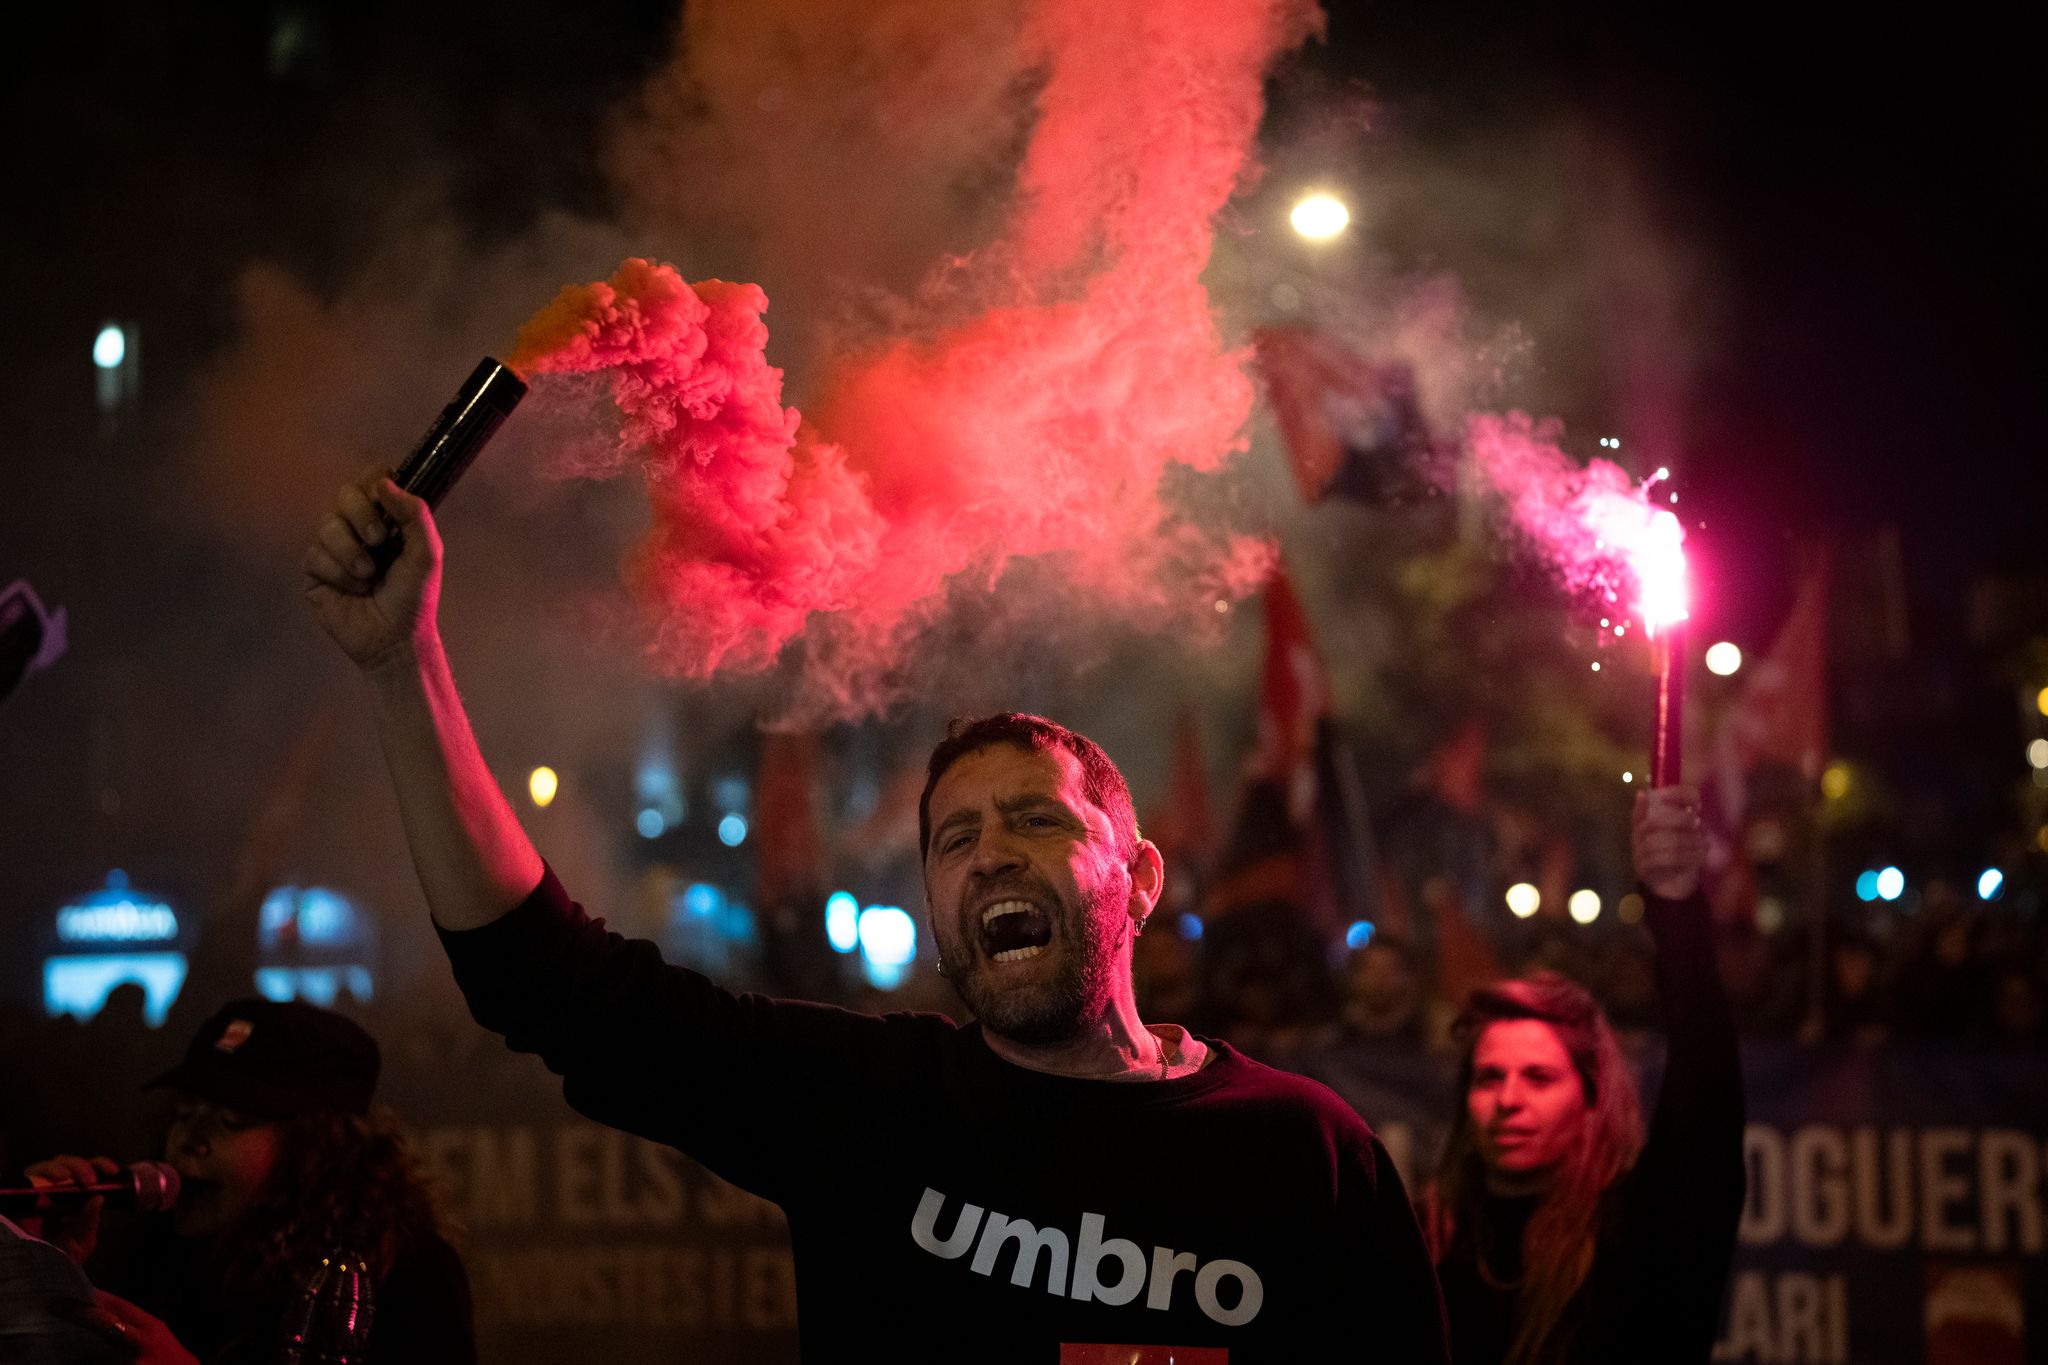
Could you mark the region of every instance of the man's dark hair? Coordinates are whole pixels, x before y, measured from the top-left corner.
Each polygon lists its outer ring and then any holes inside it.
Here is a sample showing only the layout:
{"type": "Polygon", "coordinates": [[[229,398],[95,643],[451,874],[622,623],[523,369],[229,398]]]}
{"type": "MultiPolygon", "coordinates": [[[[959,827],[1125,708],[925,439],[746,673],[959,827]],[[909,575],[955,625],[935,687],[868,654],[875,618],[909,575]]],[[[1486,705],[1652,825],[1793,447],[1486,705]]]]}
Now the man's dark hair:
{"type": "Polygon", "coordinates": [[[1127,862],[1134,856],[1139,834],[1133,803],[1126,781],[1109,756],[1091,740],[1049,719],[1024,713],[1002,713],[979,718],[957,718],[949,725],[946,738],[936,746],[929,759],[927,780],[919,801],[919,844],[921,861],[927,855],[931,833],[930,799],[941,778],[959,759],[1001,743],[1031,751],[1048,752],[1060,748],[1073,756],[1082,768],[1084,797],[1108,816],[1118,857],[1127,862]]]}

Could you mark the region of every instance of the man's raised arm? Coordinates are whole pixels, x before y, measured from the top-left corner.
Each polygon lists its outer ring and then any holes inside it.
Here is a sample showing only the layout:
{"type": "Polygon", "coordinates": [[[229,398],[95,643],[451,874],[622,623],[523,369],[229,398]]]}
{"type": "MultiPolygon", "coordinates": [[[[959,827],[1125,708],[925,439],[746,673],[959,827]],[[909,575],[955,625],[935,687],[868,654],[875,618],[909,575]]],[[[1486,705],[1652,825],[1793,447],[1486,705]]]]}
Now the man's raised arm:
{"type": "Polygon", "coordinates": [[[382,744],[414,864],[435,922],[449,930],[476,929],[518,906],[542,879],[542,863],[486,766],[457,693],[436,624],[443,548],[426,503],[406,493],[380,471],[340,490],[334,513],[322,523],[304,561],[304,593],[325,629],[370,682],[382,744]],[[379,568],[372,551],[392,538],[394,525],[403,546],[386,568],[379,568]]]}

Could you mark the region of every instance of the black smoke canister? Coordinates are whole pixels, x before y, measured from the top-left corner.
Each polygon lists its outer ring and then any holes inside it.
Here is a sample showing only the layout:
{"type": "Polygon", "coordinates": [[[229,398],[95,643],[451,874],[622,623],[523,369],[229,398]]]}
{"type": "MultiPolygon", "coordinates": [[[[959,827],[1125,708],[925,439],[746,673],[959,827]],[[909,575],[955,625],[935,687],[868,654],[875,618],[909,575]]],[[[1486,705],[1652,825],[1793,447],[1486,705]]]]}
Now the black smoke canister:
{"type": "MultiPolygon", "coordinates": [[[[435,508],[527,393],[527,384],[505,364],[488,357],[482,360],[392,477],[398,486],[435,508]]],[[[401,549],[401,538],[395,532],[371,551],[380,568],[388,565],[401,549]]]]}

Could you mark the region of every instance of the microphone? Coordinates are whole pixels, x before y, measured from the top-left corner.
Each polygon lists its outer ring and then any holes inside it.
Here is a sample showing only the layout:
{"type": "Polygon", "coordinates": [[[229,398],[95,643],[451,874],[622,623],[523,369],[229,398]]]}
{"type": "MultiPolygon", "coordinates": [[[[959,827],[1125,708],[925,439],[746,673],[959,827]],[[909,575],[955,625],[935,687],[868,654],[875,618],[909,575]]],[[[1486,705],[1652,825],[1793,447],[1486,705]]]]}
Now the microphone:
{"type": "Polygon", "coordinates": [[[120,1178],[85,1185],[19,1186],[0,1188],[0,1213],[35,1214],[41,1200],[57,1204],[77,1204],[96,1196],[106,1198],[109,1203],[131,1207],[138,1213],[167,1212],[175,1203],[181,1190],[181,1178],[171,1165],[157,1161],[132,1162],[120,1178]]]}

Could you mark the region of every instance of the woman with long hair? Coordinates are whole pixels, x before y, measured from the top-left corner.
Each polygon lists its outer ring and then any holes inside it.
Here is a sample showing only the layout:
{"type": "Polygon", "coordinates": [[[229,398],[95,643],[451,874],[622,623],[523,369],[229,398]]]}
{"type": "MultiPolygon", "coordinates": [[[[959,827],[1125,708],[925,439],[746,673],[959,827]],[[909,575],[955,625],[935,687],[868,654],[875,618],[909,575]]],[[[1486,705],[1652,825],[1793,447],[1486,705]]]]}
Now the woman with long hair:
{"type": "MultiPolygon", "coordinates": [[[[143,1219],[135,1238],[97,1277],[114,1292],[100,1295],[100,1326],[156,1365],[198,1360],[210,1365],[268,1365],[279,1358],[301,1299],[329,1260],[355,1267],[372,1296],[368,1358],[379,1363],[475,1361],[468,1282],[416,1162],[389,1109],[371,1103],[380,1059],[374,1039],[346,1017],[305,1004],[252,999],[230,1003],[203,1026],[180,1064],[153,1084],[175,1090],[175,1104],[163,1154],[182,1182],[169,1219],[143,1219]]],[[[42,1235],[84,1262],[98,1239],[97,1199],[68,1217],[44,1216],[42,1235]]],[[[88,1184],[119,1172],[109,1158],[60,1156],[28,1169],[38,1185],[88,1184]]]]}
{"type": "Polygon", "coordinates": [[[1743,1195],[1743,1098],[1734,1028],[1716,971],[1711,928],[1698,880],[1705,850],[1694,792],[1671,787],[1638,795],[1631,844],[1652,939],[1669,1043],[1656,1112],[1646,1137],[1635,1077],[1601,1008],[1583,988],[1551,972],[1477,989],[1459,1022],[1461,1100],[1425,1204],[1425,1220],[1438,1260],[1456,1365],[1554,1365],[1627,1361],[1685,1365],[1709,1359],[1743,1195]]]}

